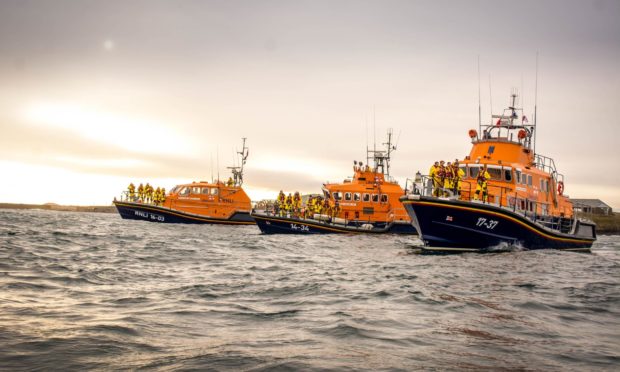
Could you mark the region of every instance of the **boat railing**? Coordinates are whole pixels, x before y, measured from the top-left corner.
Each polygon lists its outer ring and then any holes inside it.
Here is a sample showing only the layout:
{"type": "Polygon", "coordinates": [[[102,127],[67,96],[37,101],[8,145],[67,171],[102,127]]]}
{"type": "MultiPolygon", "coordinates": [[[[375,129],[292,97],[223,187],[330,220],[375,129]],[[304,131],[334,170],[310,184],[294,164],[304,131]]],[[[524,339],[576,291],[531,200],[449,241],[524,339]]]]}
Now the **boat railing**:
{"type": "MultiPolygon", "coordinates": [[[[297,219],[301,221],[318,221],[332,225],[349,225],[350,223],[354,223],[358,225],[369,224],[375,225],[378,223],[384,224],[387,226],[395,222],[395,210],[393,209],[386,214],[387,218],[384,220],[374,219],[369,215],[367,219],[355,218],[349,218],[346,213],[344,217],[338,217],[341,212],[334,212],[333,210],[326,212],[316,213],[308,211],[304,208],[300,210],[294,210],[290,211],[274,208],[260,211],[260,213],[268,216],[277,217],[297,219]],[[317,220],[316,215],[320,216],[317,220]]],[[[403,208],[403,212],[406,213],[406,212],[403,208]]]]}
{"type": "Polygon", "coordinates": [[[120,202],[129,202],[145,204],[146,205],[160,206],[164,203],[153,201],[152,198],[142,197],[137,194],[139,193],[131,193],[128,191],[122,191],[120,197],[120,202]]]}
{"type": "Polygon", "coordinates": [[[552,216],[544,212],[551,209],[552,203],[542,202],[530,199],[518,194],[513,188],[499,185],[488,185],[486,201],[483,199],[483,195],[475,195],[475,189],[477,185],[475,182],[461,182],[460,191],[455,188],[449,189],[444,187],[434,188],[432,178],[426,175],[423,175],[419,178],[421,182],[413,188],[413,194],[444,199],[458,200],[486,204],[505,209],[522,216],[544,228],[558,232],[567,233],[571,231],[575,222],[575,218],[568,218],[552,216]]]}

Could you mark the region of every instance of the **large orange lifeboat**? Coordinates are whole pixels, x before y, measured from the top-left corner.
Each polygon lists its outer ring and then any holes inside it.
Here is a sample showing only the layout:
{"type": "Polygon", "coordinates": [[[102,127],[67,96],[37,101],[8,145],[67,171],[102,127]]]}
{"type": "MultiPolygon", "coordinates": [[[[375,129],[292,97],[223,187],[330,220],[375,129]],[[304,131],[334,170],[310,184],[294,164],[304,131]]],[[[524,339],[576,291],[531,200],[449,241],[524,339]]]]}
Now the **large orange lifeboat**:
{"type": "Polygon", "coordinates": [[[114,200],[114,204],[122,218],[154,222],[169,223],[228,224],[238,225],[255,223],[250,215],[251,207],[251,200],[242,188],[243,180],[243,168],[249,154],[244,137],[242,150],[238,152],[240,159],[240,167],[229,167],[233,173],[226,182],[218,180],[210,182],[203,181],[177,185],[166,194],[157,196],[154,192],[145,191],[146,186],[138,191],[132,183],[127,191],[123,192],[120,200],[114,200]]]}
{"type": "Polygon", "coordinates": [[[460,162],[461,178],[452,184],[461,186],[445,189],[443,180],[437,181],[437,176],[429,177],[420,185],[421,193],[408,195],[401,199],[418,230],[425,245],[424,252],[460,252],[493,250],[516,247],[527,249],[539,249],[550,248],[566,250],[589,250],[596,237],[594,223],[575,217],[572,204],[564,189],[564,176],[557,170],[554,159],[535,153],[536,116],[531,125],[522,110],[515,107],[517,95],[512,93],[510,106],[500,115],[492,115],[491,125],[480,124],[479,132],[469,130],[472,143],[471,153],[460,162]]]}
{"type": "Polygon", "coordinates": [[[333,233],[346,232],[415,234],[416,231],[399,198],[405,194],[404,189],[389,175],[391,152],[397,148],[392,143],[392,131],[389,130],[386,150],[367,150],[367,163],[354,161],[353,177],[340,183],[327,183],[323,185],[322,194],[310,196],[305,203],[289,207],[287,203],[275,203],[275,210],[258,212],[252,214],[263,233],[333,233]],[[371,158],[374,164],[370,167],[371,158]]]}

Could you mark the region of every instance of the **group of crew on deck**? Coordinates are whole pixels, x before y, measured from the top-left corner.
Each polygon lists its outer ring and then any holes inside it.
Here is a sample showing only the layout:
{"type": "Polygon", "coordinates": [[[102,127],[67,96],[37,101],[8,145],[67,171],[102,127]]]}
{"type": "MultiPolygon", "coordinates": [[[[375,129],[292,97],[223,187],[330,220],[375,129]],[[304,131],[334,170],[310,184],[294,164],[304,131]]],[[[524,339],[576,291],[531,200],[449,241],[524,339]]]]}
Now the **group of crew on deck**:
{"type": "Polygon", "coordinates": [[[303,205],[301,196],[299,192],[295,192],[294,194],[289,193],[288,196],[281,190],[279,193],[274,205],[274,213],[277,215],[283,216],[288,214],[296,217],[300,217],[304,218],[313,216],[315,214],[326,214],[331,215],[338,212],[338,206],[331,206],[328,199],[324,199],[322,196],[310,195],[305,205],[303,205]]]}
{"type": "Polygon", "coordinates": [[[137,188],[131,182],[128,187],[127,196],[129,201],[136,202],[148,203],[152,203],[156,205],[162,205],[166,198],[166,192],[165,188],[161,187],[153,188],[148,182],[144,186],[141,182],[137,188]]]}
{"type": "MultiPolygon", "coordinates": [[[[465,171],[459,167],[459,162],[457,158],[454,163],[441,161],[436,161],[431,167],[429,171],[429,177],[432,181],[433,187],[432,195],[436,197],[441,197],[460,196],[462,181],[465,176],[465,171]]],[[[478,173],[476,190],[474,194],[474,200],[480,200],[481,196],[483,202],[487,202],[488,190],[488,181],[491,177],[487,170],[487,166],[485,163],[482,168],[478,173]]]]}

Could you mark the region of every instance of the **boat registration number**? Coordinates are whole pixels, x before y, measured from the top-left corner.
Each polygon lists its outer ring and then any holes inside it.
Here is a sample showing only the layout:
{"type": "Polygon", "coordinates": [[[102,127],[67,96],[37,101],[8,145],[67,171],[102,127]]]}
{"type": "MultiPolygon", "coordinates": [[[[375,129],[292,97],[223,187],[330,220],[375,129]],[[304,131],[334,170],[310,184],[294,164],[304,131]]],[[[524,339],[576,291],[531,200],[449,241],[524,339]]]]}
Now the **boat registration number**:
{"type": "Polygon", "coordinates": [[[480,217],[476,223],[476,226],[479,226],[484,227],[491,230],[495,228],[498,225],[499,221],[495,220],[488,220],[487,218],[481,217],[480,217]]]}
{"type": "Polygon", "coordinates": [[[156,220],[157,221],[164,222],[165,218],[164,216],[150,213],[141,211],[135,211],[135,215],[146,219],[156,220]]]}
{"type": "Polygon", "coordinates": [[[310,231],[309,227],[306,225],[302,225],[291,223],[290,225],[292,230],[301,231],[310,231]]]}

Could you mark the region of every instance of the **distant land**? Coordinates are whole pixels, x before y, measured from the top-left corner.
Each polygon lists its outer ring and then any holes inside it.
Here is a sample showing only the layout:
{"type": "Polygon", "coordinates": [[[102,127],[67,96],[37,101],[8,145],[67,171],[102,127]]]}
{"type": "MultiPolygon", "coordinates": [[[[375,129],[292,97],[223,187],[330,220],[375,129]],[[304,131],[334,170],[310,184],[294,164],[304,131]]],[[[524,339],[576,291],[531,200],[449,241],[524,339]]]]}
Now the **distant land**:
{"type": "Polygon", "coordinates": [[[36,204],[29,204],[7,203],[0,203],[0,209],[33,209],[50,210],[57,211],[80,212],[114,213],[116,213],[116,209],[113,205],[105,206],[75,206],[59,205],[54,203],[36,204]]]}
{"type": "MultiPolygon", "coordinates": [[[[58,211],[73,212],[117,213],[116,209],[113,205],[105,206],[81,206],[61,205],[53,203],[37,204],[2,203],[1,203],[0,204],[0,209],[34,209],[58,211]]],[[[578,213],[579,217],[590,219],[597,224],[596,234],[620,234],[620,213],[614,213],[608,216],[602,215],[578,213]]]]}

